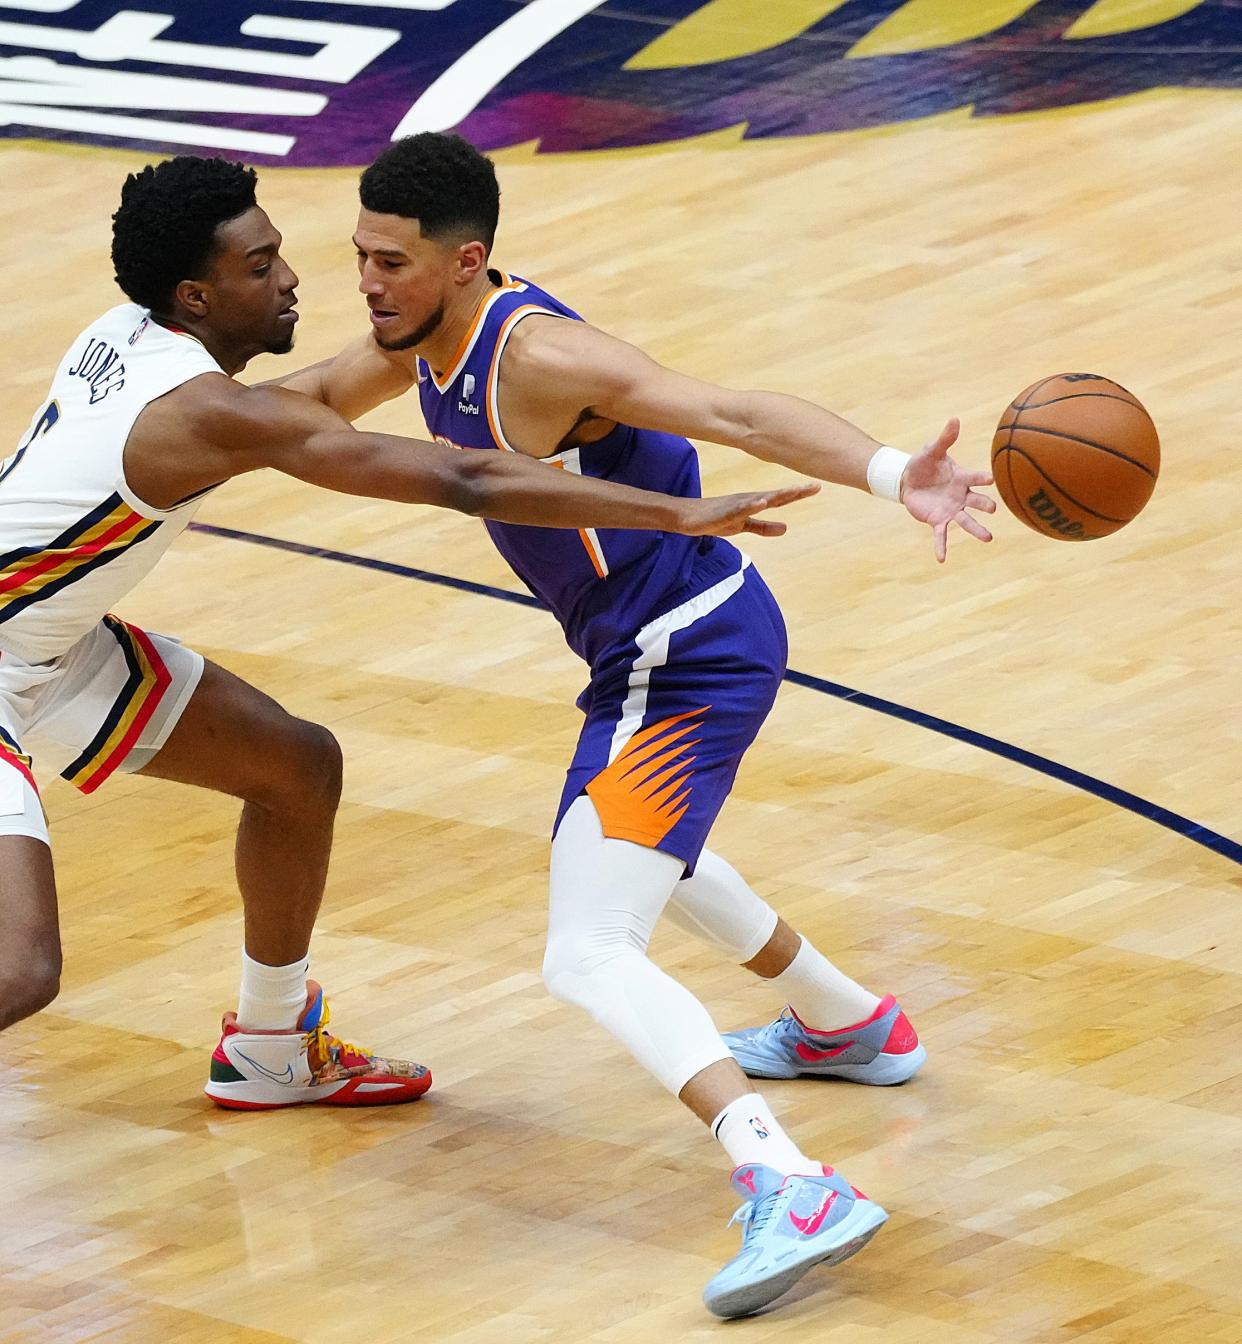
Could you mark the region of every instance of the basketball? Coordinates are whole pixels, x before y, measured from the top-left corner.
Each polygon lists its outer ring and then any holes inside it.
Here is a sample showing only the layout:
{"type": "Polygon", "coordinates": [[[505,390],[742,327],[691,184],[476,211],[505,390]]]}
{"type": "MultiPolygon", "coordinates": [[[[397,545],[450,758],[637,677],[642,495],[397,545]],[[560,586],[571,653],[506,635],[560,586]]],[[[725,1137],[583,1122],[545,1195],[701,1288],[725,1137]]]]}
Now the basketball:
{"type": "Polygon", "coordinates": [[[1160,465],[1160,445],[1155,425],[1140,401],[1120,385],[1104,377],[1085,373],[1066,373],[1045,378],[1024,390],[1005,410],[992,441],[992,466],[997,490],[1012,513],[1038,533],[1058,540],[1085,541],[1115,533],[1141,511],[1153,493],[1160,465]]]}

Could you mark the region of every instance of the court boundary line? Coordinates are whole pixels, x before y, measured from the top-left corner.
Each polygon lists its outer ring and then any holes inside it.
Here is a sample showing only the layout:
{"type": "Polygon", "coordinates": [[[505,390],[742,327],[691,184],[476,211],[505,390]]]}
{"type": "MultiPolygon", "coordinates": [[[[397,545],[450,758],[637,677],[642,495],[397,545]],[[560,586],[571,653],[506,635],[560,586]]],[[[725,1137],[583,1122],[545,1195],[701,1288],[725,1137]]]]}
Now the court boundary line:
{"type": "MultiPolygon", "coordinates": [[[[921,710],[913,709],[843,684],[790,668],[783,677],[786,682],[874,711],[980,749],[1064,783],[1153,822],[1242,866],[1242,844],[1201,824],[1121,788],[1040,755],[921,710]]],[[[191,522],[188,531],[350,565],[547,612],[547,608],[531,595],[392,562],[212,524],[191,522]]]]}

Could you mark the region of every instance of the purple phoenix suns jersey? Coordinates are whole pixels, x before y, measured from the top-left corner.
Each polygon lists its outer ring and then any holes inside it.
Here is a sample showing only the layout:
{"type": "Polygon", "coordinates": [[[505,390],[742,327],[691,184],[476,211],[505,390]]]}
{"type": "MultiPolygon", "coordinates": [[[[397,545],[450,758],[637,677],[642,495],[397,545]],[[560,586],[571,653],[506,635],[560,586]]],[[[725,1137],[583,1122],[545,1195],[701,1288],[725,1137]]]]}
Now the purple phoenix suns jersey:
{"type": "MultiPolygon", "coordinates": [[[[700,558],[733,559],[732,569],[741,559],[728,541],[645,530],[544,528],[485,521],[495,545],[521,580],[559,619],[571,648],[593,666],[603,652],[623,640],[662,610],[662,603],[675,594],[684,599],[700,558]]],[[[517,323],[534,313],[581,321],[578,315],[532,283],[494,270],[489,273],[499,287],[487,295],[447,368],[440,374],[419,360],[421,406],[430,432],[437,441],[459,449],[511,450],[499,418],[498,373],[504,346],[517,323]]],[[[550,467],[681,497],[698,498],[701,492],[696,451],[686,438],[618,424],[604,439],[543,458],[550,467]]],[[[719,576],[704,577],[705,587],[719,576]]]]}

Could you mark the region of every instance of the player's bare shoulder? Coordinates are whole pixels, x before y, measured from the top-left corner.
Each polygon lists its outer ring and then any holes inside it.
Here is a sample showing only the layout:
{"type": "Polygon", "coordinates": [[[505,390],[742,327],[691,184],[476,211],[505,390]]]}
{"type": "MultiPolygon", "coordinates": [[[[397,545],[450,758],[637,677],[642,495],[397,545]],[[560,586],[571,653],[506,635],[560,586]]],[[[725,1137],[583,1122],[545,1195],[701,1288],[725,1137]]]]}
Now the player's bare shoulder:
{"type": "Polygon", "coordinates": [[[515,325],[505,341],[501,364],[502,377],[508,382],[524,384],[530,380],[541,384],[558,375],[571,374],[574,366],[574,352],[578,344],[575,328],[581,328],[584,324],[555,314],[538,311],[529,314],[515,325]]]}
{"type": "Polygon", "coordinates": [[[611,380],[608,355],[609,347],[623,345],[585,322],[535,312],[516,325],[504,348],[500,370],[500,386],[508,424],[511,415],[549,417],[564,431],[595,405],[611,380]]]}

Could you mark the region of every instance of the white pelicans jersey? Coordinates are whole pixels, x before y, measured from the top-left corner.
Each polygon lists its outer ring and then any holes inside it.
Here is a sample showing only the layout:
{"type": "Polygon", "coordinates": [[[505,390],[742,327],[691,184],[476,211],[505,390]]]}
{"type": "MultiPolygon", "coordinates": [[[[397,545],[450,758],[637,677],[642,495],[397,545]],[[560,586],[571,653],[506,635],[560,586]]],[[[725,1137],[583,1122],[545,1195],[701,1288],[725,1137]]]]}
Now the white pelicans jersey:
{"type": "Polygon", "coordinates": [[[50,661],[67,651],[154,567],[176,536],[187,526],[205,490],[165,511],[146,504],[134,494],[124,478],[123,451],[134,423],[145,406],[200,374],[224,372],[197,338],[159,325],[141,306],[125,303],[106,312],[74,341],[56,372],[49,393],[15,452],[0,464],[0,650],[32,663],[50,661]]]}

